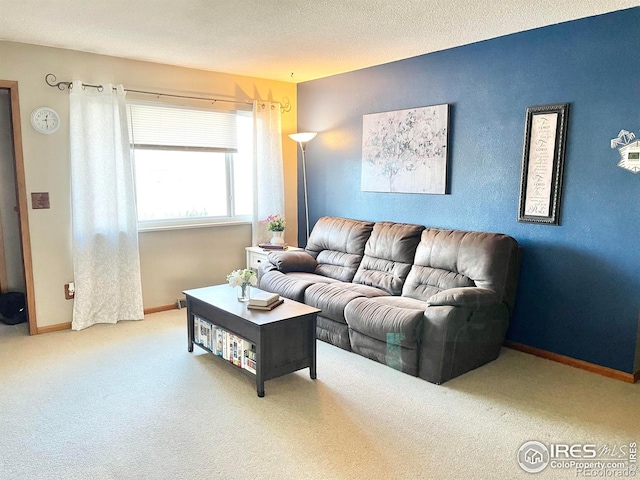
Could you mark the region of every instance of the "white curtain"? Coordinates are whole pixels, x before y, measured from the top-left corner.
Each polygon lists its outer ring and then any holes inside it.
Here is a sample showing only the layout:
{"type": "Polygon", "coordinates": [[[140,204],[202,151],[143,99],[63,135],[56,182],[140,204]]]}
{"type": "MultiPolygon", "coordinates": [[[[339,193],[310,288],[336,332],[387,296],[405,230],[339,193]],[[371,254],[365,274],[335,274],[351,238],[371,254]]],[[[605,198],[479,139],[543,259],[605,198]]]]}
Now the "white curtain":
{"type": "Polygon", "coordinates": [[[273,214],[280,213],[284,216],[284,184],[282,146],[281,115],[280,104],[260,101],[254,101],[253,107],[254,127],[254,201],[252,239],[253,245],[269,241],[271,234],[267,230],[266,217],[273,214]]]}
{"type": "Polygon", "coordinates": [[[75,294],[72,328],[77,331],[97,323],[115,323],[120,320],[137,320],[143,318],[143,311],[133,173],[126,117],[124,87],[105,84],[102,92],[92,87],[84,88],[81,82],[74,82],[70,94],[70,148],[72,196],[73,255],[75,294]]]}

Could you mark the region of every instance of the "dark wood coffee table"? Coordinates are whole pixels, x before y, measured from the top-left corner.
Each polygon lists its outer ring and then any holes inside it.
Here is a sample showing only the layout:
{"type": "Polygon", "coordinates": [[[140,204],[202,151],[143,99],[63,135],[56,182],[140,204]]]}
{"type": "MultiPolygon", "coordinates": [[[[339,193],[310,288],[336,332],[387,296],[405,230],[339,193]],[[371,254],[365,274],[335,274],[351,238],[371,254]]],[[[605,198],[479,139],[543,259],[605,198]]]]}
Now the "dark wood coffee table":
{"type": "MultiPolygon", "coordinates": [[[[264,397],[264,381],[308,367],[312,379],[316,379],[316,315],[321,310],[284,298],[284,303],[270,311],[251,310],[247,308],[247,304],[237,300],[236,290],[226,284],[185,291],[187,308],[188,351],[193,352],[194,344],[209,350],[194,342],[194,314],[221,328],[252,342],[256,347],[256,375],[247,370],[234,367],[235,369],[255,378],[258,397],[264,397]]],[[[252,287],[252,292],[261,290],[252,287]]]]}

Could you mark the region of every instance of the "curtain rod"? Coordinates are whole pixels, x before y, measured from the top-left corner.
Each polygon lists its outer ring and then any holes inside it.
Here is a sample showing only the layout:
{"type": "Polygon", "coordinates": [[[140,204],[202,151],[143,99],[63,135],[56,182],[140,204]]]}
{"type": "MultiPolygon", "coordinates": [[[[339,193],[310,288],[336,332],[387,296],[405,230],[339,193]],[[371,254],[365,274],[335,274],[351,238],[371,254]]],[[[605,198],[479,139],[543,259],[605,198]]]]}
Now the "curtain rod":
{"type": "MultiPolygon", "coordinates": [[[[185,99],[210,101],[214,103],[223,102],[227,103],[253,105],[253,102],[220,99],[204,97],[181,95],[130,89],[124,88],[126,92],[168,97],[185,99]]],[[[50,73],[45,76],[45,82],[51,87],[57,87],[60,91],[65,89],[70,90],[73,88],[73,83],[64,81],[56,82],[57,78],[54,74],[50,73]]],[[[271,102],[280,104],[281,113],[289,112],[291,110],[291,106],[288,97],[283,97],[283,102],[271,102]]],[[[82,83],[82,87],[96,88],[100,93],[104,89],[103,85],[97,85],[82,83]]]]}

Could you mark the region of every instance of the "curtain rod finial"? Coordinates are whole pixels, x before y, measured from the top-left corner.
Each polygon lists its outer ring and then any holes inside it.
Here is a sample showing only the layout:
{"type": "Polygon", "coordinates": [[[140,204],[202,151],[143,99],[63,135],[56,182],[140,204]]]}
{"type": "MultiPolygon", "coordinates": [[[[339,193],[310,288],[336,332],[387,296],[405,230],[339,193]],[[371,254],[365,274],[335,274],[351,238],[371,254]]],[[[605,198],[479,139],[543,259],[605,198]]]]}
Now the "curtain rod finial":
{"type": "Polygon", "coordinates": [[[70,82],[58,82],[56,83],[57,78],[54,74],[50,73],[45,76],[45,81],[48,85],[52,87],[56,87],[60,90],[65,90],[65,86],[69,90],[73,88],[72,83],[70,82]]]}

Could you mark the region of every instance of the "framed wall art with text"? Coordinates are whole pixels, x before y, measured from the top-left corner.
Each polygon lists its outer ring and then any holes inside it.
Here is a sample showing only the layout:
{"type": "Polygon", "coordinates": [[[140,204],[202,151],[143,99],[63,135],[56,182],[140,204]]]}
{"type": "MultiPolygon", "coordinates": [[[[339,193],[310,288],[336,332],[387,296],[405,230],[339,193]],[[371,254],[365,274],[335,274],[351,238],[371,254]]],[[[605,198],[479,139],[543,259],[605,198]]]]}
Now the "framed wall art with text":
{"type": "Polygon", "coordinates": [[[518,221],[524,222],[559,225],[559,210],[561,197],[569,104],[548,105],[528,107],[526,111],[525,130],[519,200],[518,221]]]}

